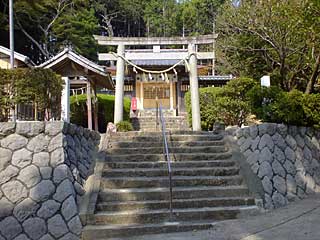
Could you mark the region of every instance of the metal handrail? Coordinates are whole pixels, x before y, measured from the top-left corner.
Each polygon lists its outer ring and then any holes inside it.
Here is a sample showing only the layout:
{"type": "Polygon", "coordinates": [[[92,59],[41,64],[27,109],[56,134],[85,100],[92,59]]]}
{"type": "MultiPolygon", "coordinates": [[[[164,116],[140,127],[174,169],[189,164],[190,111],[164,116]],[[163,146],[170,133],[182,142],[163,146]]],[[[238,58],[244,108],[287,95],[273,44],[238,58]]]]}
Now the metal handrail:
{"type": "Polygon", "coordinates": [[[157,120],[156,118],[157,123],[156,123],[158,127],[158,122],[160,119],[162,135],[163,139],[164,147],[164,158],[166,159],[168,168],[169,183],[170,195],[170,201],[169,205],[170,211],[170,220],[174,219],[173,218],[173,203],[172,184],[172,172],[170,156],[169,152],[167,139],[166,134],[166,126],[165,121],[163,116],[162,105],[161,103],[157,103],[157,120]],[[158,119],[158,115],[159,113],[159,117],[158,119]]]}

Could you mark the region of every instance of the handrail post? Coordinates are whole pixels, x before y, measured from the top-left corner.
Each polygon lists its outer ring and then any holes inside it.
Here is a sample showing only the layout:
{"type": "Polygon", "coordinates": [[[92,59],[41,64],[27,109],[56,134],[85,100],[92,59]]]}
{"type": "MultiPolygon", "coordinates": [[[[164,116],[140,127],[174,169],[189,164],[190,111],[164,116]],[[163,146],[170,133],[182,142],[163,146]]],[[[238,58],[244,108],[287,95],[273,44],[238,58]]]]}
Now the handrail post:
{"type": "MultiPolygon", "coordinates": [[[[164,149],[164,156],[165,160],[167,160],[168,173],[169,181],[169,185],[170,197],[169,202],[170,216],[170,220],[173,220],[173,199],[172,180],[172,175],[171,162],[169,153],[168,144],[166,136],[166,129],[165,122],[163,117],[162,106],[160,102],[159,104],[159,111],[160,121],[162,126],[161,127],[163,139],[164,149]]],[[[158,113],[157,114],[158,116],[158,113]]]]}

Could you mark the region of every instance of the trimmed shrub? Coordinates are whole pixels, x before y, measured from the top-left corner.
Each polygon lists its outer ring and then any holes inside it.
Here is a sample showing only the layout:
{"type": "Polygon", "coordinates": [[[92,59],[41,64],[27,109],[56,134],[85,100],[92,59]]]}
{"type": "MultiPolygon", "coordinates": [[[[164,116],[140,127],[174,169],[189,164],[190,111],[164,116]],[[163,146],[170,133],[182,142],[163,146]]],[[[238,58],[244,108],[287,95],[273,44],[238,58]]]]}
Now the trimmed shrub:
{"type": "MultiPolygon", "coordinates": [[[[106,132],[106,127],[108,122],[113,122],[114,118],[114,104],[115,98],[113,95],[101,94],[97,94],[98,102],[98,118],[99,132],[106,132]]],[[[83,95],[71,96],[70,101],[70,116],[71,122],[82,126],[87,128],[87,109],[86,100],[87,102],[86,94],[83,95]]],[[[126,97],[124,100],[124,111],[123,115],[125,121],[130,119],[130,99],[126,97]]]]}
{"type": "MultiPolygon", "coordinates": [[[[250,89],[256,85],[256,83],[253,79],[247,78],[239,78],[231,81],[225,86],[221,88],[219,87],[215,87],[203,88],[199,89],[200,100],[200,104],[201,124],[203,130],[211,130],[215,122],[222,122],[226,125],[237,125],[241,126],[245,121],[250,112],[250,108],[249,99],[246,94],[250,89]]],[[[192,122],[192,117],[191,100],[190,91],[185,95],[185,99],[189,120],[190,126],[192,122]]]]}
{"type": "Polygon", "coordinates": [[[133,131],[133,127],[131,123],[128,121],[122,121],[116,124],[117,130],[119,132],[124,132],[133,131]]]}
{"type": "Polygon", "coordinates": [[[252,89],[248,91],[247,96],[249,99],[250,106],[252,113],[256,115],[257,118],[267,122],[272,122],[274,118],[273,113],[273,105],[278,99],[283,98],[282,97],[284,93],[281,89],[275,86],[267,87],[262,87],[258,85],[252,88],[252,89]]]}
{"type": "Polygon", "coordinates": [[[320,94],[305,94],[303,100],[303,109],[306,119],[306,121],[308,124],[309,125],[319,129],[320,127],[320,94]]]}

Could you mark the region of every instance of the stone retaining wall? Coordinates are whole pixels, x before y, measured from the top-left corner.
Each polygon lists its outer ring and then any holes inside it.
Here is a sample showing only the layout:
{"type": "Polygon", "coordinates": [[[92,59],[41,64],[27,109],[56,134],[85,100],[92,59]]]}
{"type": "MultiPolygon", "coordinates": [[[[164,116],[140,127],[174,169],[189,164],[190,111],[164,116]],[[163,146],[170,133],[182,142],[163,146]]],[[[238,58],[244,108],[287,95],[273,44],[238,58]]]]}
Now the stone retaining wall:
{"type": "Polygon", "coordinates": [[[67,240],[80,239],[82,228],[79,216],[79,207],[81,196],[85,193],[84,186],[87,177],[92,173],[93,163],[101,135],[75,125],[61,122],[20,122],[18,123],[0,123],[0,240],[7,240],[16,239],[23,240],[30,239],[35,240],[39,239],[44,240],[56,239],[67,240]]]}
{"type": "Polygon", "coordinates": [[[266,123],[260,125],[243,128],[238,130],[236,134],[241,152],[243,153],[252,170],[261,180],[264,191],[264,205],[266,209],[270,209],[280,207],[285,205],[290,201],[303,198],[308,194],[316,192],[320,192],[320,147],[319,143],[320,137],[320,132],[313,129],[304,127],[288,126],[281,124],[266,123]]]}

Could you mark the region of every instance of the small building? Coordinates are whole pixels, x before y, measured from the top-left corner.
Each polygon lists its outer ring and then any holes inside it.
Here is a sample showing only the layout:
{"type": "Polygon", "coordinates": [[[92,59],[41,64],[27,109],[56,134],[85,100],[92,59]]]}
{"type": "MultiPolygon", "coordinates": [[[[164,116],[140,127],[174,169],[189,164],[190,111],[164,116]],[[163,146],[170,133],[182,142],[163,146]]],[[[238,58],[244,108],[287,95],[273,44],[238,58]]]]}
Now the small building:
{"type": "Polygon", "coordinates": [[[87,94],[88,125],[88,128],[98,130],[98,123],[97,104],[92,102],[92,96],[96,97],[97,88],[105,88],[113,90],[114,86],[110,74],[104,70],[104,68],[84,57],[74,52],[73,50],[67,48],[52,58],[40,65],[38,67],[52,70],[61,76],[64,81],[64,89],[62,94],[61,107],[61,119],[67,122],[70,122],[70,94],[73,93],[77,94],[76,91],[80,90],[80,92],[87,94]]]}
{"type": "MultiPolygon", "coordinates": [[[[26,56],[16,52],[14,52],[14,68],[24,68],[33,67],[34,65],[34,64],[30,59],[30,58],[26,56]]],[[[10,59],[10,49],[7,48],[3,46],[0,46],[0,69],[9,69],[11,68],[10,59]]]]}

